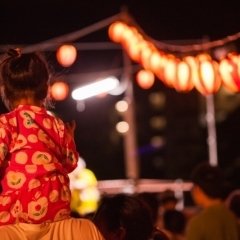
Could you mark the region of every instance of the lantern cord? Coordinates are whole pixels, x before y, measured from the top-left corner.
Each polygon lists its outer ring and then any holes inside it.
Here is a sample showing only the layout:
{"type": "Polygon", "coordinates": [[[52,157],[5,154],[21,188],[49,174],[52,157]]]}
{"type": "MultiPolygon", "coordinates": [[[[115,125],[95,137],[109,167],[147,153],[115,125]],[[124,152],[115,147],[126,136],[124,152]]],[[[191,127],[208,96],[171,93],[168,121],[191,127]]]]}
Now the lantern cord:
{"type": "MultiPolygon", "coordinates": [[[[128,12],[125,8],[120,13],[91,25],[82,29],[61,36],[39,43],[27,46],[23,46],[23,51],[26,52],[39,51],[37,50],[45,51],[55,49],[62,44],[72,42],[91,33],[101,29],[108,26],[116,21],[121,21],[130,26],[135,27],[140,34],[147,40],[151,42],[159,49],[164,51],[184,53],[196,51],[205,51],[212,48],[221,46],[234,41],[238,40],[240,37],[240,32],[237,33],[218,40],[205,42],[197,44],[185,45],[177,45],[169,44],[159,41],[148,36],[145,32],[138,24],[135,20],[128,12]]],[[[0,49],[5,49],[6,46],[1,46],[0,49]]],[[[3,57],[3,53],[1,56],[0,57],[3,57]]]]}
{"type": "Polygon", "coordinates": [[[151,41],[156,47],[160,49],[164,49],[173,52],[180,52],[185,53],[195,51],[204,51],[208,50],[212,48],[219,47],[227,44],[227,43],[235,41],[239,39],[240,37],[240,32],[237,33],[233,35],[231,35],[219,40],[212,41],[199,44],[187,45],[183,46],[179,45],[174,45],[166,44],[162,42],[157,41],[153,39],[151,41]]]}
{"type": "Polygon", "coordinates": [[[230,35],[222,39],[212,41],[204,42],[198,44],[184,45],[178,45],[168,44],[161,41],[159,41],[148,36],[144,31],[130,15],[128,13],[128,18],[124,18],[128,20],[123,22],[126,24],[135,27],[140,34],[147,40],[153,43],[155,47],[164,51],[184,53],[199,51],[205,51],[209,49],[222,46],[234,41],[238,40],[240,37],[240,32],[238,32],[232,35],[230,35]]]}

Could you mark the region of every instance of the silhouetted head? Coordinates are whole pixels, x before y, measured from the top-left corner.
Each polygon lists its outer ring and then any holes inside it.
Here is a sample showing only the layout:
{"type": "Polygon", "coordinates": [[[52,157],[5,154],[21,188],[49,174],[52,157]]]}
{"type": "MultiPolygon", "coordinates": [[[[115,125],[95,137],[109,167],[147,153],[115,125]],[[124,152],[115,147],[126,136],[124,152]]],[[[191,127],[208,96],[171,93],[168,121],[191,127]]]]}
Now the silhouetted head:
{"type": "Polygon", "coordinates": [[[185,229],[186,221],[185,215],[180,211],[172,209],[173,210],[168,210],[164,212],[163,216],[164,228],[172,233],[177,234],[183,234],[185,229]]]}
{"type": "Polygon", "coordinates": [[[161,232],[154,228],[150,209],[146,203],[138,197],[134,195],[120,194],[116,194],[118,195],[105,196],[101,199],[98,210],[97,210],[93,219],[94,222],[101,232],[106,240],[111,240],[115,239],[122,240],[145,240],[152,239],[167,240],[168,238],[161,232]],[[161,239],[161,233],[163,237],[161,239]]]}

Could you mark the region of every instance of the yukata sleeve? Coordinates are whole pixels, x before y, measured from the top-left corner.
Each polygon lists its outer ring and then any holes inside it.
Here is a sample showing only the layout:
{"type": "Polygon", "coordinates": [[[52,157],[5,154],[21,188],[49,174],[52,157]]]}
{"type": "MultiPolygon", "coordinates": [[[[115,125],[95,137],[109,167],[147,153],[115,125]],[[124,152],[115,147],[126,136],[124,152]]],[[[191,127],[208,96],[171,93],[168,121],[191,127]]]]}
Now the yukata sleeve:
{"type": "Polygon", "coordinates": [[[73,171],[77,166],[78,158],[79,158],[79,154],[76,149],[76,145],[74,140],[70,134],[69,133],[67,129],[65,129],[64,133],[63,150],[63,166],[67,171],[69,173],[73,171]]]}
{"type": "Polygon", "coordinates": [[[4,160],[8,152],[8,147],[10,143],[9,136],[9,132],[7,128],[6,129],[6,124],[4,123],[2,119],[0,119],[0,167],[2,167],[4,160]]]}

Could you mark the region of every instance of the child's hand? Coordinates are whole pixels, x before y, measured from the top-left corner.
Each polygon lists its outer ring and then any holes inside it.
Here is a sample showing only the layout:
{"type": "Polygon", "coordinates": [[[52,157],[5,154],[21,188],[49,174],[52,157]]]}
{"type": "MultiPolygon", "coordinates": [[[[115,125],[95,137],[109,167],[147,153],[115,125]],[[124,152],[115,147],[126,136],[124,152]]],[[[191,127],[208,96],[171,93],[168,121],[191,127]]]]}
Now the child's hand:
{"type": "Polygon", "coordinates": [[[69,132],[73,139],[74,137],[74,133],[76,126],[75,120],[73,120],[72,119],[71,124],[67,123],[65,123],[65,126],[66,128],[69,132]]]}

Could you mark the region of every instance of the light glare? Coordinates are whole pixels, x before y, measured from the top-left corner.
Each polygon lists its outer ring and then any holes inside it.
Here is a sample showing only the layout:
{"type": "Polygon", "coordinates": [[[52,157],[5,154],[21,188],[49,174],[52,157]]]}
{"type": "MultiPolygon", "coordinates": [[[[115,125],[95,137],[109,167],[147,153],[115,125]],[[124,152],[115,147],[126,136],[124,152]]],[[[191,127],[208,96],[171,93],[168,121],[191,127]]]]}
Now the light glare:
{"type": "Polygon", "coordinates": [[[96,82],[74,90],[72,93],[72,95],[73,99],[77,100],[81,100],[94,96],[107,92],[114,89],[115,88],[119,85],[119,81],[114,77],[109,77],[109,78],[96,82]]]}

